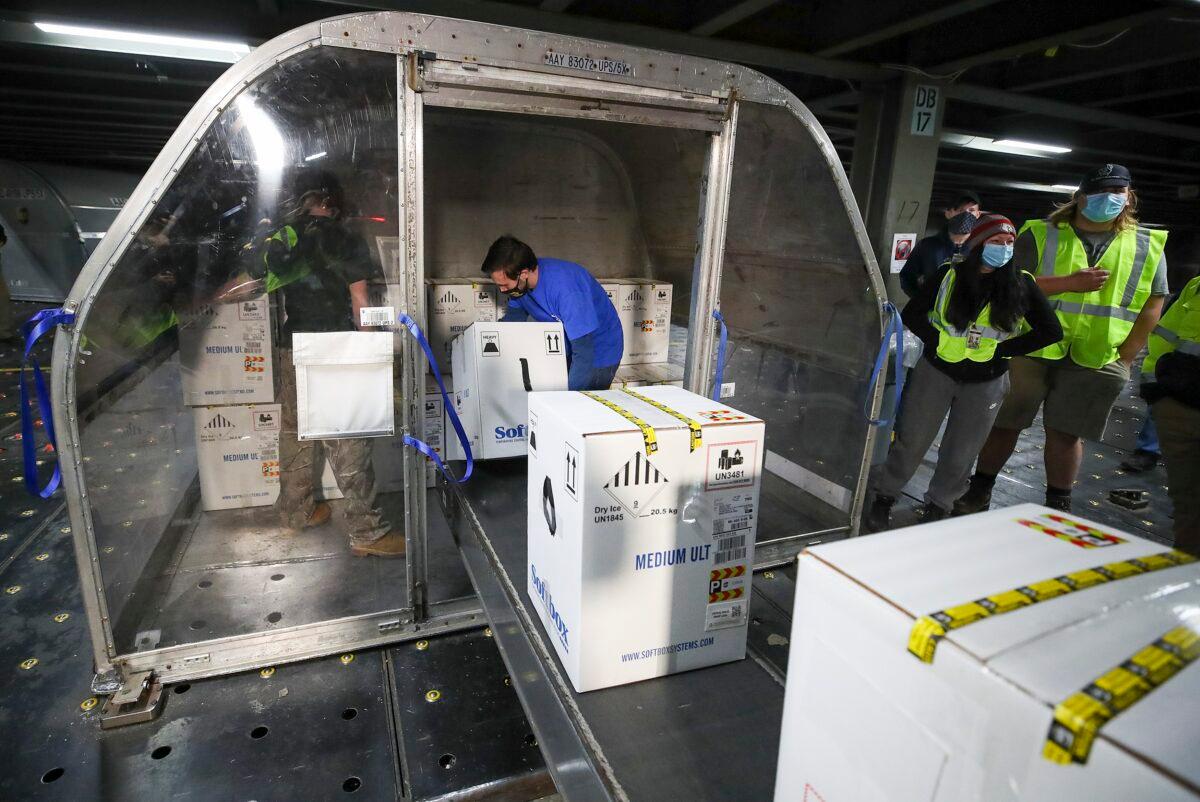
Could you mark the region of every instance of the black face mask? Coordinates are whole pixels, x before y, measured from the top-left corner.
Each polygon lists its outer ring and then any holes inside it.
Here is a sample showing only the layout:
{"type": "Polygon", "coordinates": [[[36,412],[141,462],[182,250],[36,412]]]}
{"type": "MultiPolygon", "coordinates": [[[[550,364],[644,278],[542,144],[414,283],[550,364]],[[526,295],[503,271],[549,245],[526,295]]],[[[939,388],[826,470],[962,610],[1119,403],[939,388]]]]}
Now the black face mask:
{"type": "Polygon", "coordinates": [[[517,283],[512,289],[505,291],[505,294],[512,298],[517,298],[521,297],[527,293],[529,288],[527,279],[526,279],[523,287],[520,278],[518,278],[517,283]]]}
{"type": "Polygon", "coordinates": [[[955,215],[949,219],[947,224],[949,233],[955,235],[969,234],[975,226],[977,219],[971,211],[964,211],[955,215]]]}

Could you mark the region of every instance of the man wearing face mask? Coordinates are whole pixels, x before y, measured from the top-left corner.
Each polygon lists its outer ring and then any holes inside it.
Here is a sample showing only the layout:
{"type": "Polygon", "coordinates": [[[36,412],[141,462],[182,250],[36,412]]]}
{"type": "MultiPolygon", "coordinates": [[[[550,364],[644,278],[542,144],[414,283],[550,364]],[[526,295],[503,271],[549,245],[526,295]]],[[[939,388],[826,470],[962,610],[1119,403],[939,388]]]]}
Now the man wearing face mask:
{"type": "Polygon", "coordinates": [[[1027,221],[1016,241],[1014,264],[1036,275],[1038,285],[1049,298],[1064,331],[1063,340],[1012,362],[1010,391],[981,452],[969,489],[955,504],[954,513],[965,514],[989,508],[993,483],[1015,447],[1021,431],[1031,425],[1042,405],[1045,434],[1046,505],[1066,512],[1071,510],[1071,490],[1082,459],[1082,439],[1101,439],[1111,407],[1129,379],[1131,365],[1159,319],[1168,289],[1164,250],[1168,232],[1140,227],[1136,218],[1137,200],[1128,170],[1119,164],[1105,164],[1087,174],[1070,202],[1059,207],[1047,220],[1027,221]]]}
{"type": "Polygon", "coordinates": [[[481,268],[509,298],[504,321],[562,322],[568,343],[568,384],[570,390],[598,390],[610,387],[623,354],[623,334],[616,310],[601,286],[581,265],[560,259],[538,258],[528,245],[507,234],[492,243],[481,268]]]}
{"type": "Polygon", "coordinates": [[[950,205],[942,210],[947,223],[938,233],[921,239],[913,250],[900,273],[901,288],[910,297],[916,296],[922,287],[946,264],[966,256],[964,246],[976,223],[981,208],[979,196],[972,190],[962,190],[950,205]]]}

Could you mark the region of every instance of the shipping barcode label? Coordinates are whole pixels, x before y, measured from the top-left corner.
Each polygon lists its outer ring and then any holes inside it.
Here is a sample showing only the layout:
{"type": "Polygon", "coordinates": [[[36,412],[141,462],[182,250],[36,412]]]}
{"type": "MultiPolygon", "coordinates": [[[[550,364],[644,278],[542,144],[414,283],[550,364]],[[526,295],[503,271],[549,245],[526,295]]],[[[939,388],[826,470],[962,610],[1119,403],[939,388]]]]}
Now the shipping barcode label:
{"type": "Polygon", "coordinates": [[[719,538],[715,554],[714,565],[719,565],[737,560],[745,559],[747,553],[746,542],[746,531],[741,532],[743,533],[719,538]]]}
{"type": "Polygon", "coordinates": [[[753,516],[745,515],[723,519],[717,519],[714,523],[714,537],[748,528],[753,516]]]}
{"type": "Polygon", "coordinates": [[[705,631],[709,631],[739,626],[744,624],[746,620],[746,609],[744,598],[739,600],[706,605],[705,631]]]}
{"type": "Polygon", "coordinates": [[[379,307],[364,307],[360,309],[360,325],[365,327],[384,326],[392,324],[396,319],[394,307],[388,306],[383,306],[379,307]]]}

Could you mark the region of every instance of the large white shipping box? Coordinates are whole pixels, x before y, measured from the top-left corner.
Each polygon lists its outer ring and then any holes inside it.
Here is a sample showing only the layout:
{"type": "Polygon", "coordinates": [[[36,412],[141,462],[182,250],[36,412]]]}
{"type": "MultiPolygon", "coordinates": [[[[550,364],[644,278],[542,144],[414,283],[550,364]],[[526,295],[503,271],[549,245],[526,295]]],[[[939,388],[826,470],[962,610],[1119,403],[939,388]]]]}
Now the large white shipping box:
{"type": "Polygon", "coordinates": [[[809,548],[800,556],[775,800],[1003,802],[1105,802],[1197,800],[1200,786],[1200,665],[1189,664],[1200,652],[1200,564],[1160,544],[1037,505],[1020,506],[809,548]]]}
{"type": "MultiPolygon", "coordinates": [[[[280,404],[263,404],[197,408],[193,410],[195,424],[202,507],[205,511],[272,505],[278,497],[280,476],[279,448],[280,428],[280,404]]],[[[322,465],[321,481],[315,491],[316,498],[341,499],[342,495],[330,466],[327,462],[322,465]]]]}
{"type": "Polygon", "coordinates": [[[659,407],[621,391],[532,393],[529,398],[528,531],[528,594],[575,689],[581,692],[744,658],[765,424],[680,388],[663,386],[636,391],[659,407]]]}
{"type": "Polygon", "coordinates": [[[670,335],[670,319],[673,289],[670,283],[644,279],[622,279],[617,282],[617,310],[624,334],[624,353],[622,364],[662,363],[668,359],[670,335]]]}
{"type": "Polygon", "coordinates": [[[208,305],[191,314],[181,316],[179,327],[179,344],[184,404],[189,405],[210,405],[268,403],[274,401],[270,315],[268,300],[266,294],[237,303],[208,305]]]}
{"type": "MultiPolygon", "coordinates": [[[[491,459],[522,456],[526,453],[527,396],[532,391],[563,390],[567,389],[566,341],[561,323],[512,322],[508,323],[474,323],[453,343],[452,356],[454,383],[453,399],[475,459],[491,459]]],[[[465,459],[460,443],[447,426],[445,444],[451,459],[465,459]]]]}
{"type": "Polygon", "coordinates": [[[507,303],[507,298],[497,292],[496,284],[487,279],[464,278],[437,278],[427,279],[427,313],[428,327],[427,338],[440,370],[444,373],[452,370],[451,343],[474,322],[493,322],[503,315],[503,308],[507,303]]]}

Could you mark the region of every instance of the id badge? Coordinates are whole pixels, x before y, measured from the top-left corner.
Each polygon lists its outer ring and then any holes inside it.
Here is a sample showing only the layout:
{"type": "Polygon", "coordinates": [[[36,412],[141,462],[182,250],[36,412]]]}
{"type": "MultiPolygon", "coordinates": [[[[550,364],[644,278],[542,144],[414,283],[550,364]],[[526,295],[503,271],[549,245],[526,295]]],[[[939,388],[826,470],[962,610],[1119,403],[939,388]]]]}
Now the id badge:
{"type": "Polygon", "coordinates": [[[978,326],[972,325],[967,333],[966,346],[969,349],[978,349],[979,347],[983,332],[978,326]]]}

